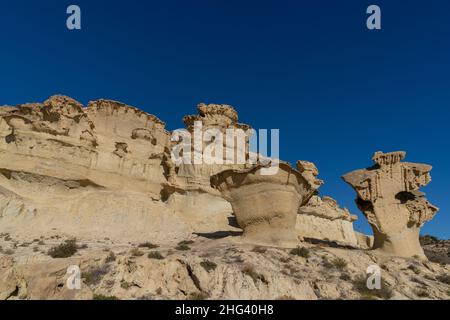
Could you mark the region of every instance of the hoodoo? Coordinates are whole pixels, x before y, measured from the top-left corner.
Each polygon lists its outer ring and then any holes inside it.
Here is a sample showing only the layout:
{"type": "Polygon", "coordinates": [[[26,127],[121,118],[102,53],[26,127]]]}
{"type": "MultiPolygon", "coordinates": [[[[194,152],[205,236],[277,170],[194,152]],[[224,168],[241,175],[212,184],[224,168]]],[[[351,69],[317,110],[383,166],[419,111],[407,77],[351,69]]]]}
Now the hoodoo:
{"type": "Polygon", "coordinates": [[[419,188],[428,184],[431,180],[430,172],[432,168],[430,165],[415,163],[401,162],[407,154],[403,151],[387,153],[376,152],[372,159],[376,164],[372,167],[354,171],[343,176],[343,180],[352,186],[357,193],[357,205],[367,218],[372,227],[374,235],[374,241],[373,248],[394,255],[406,257],[412,257],[416,256],[426,259],[424,252],[419,242],[420,229],[425,223],[433,218],[438,209],[427,201],[424,193],[420,192],[419,188]]]}

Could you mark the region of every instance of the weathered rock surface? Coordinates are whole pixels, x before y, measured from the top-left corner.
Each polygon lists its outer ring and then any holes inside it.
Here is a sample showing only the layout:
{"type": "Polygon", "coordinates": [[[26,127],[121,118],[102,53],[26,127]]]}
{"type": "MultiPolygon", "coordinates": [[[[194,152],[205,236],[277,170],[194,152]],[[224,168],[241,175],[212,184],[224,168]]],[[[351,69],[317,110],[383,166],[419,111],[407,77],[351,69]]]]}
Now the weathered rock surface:
{"type": "Polygon", "coordinates": [[[219,189],[223,195],[231,204],[239,225],[244,231],[243,237],[256,243],[263,243],[284,246],[291,246],[296,244],[298,240],[295,227],[298,208],[307,202],[321,184],[314,178],[309,177],[305,178],[301,172],[294,169],[288,164],[280,162],[277,174],[273,175],[265,175],[260,171],[264,166],[258,165],[247,169],[223,171],[211,178],[212,185],[219,189]]]}
{"type": "MultiPolygon", "coordinates": [[[[139,248],[136,253],[137,244],[127,244],[106,240],[84,243],[88,247],[80,250],[71,258],[53,259],[46,255],[47,250],[64,241],[53,235],[41,239],[39,243],[29,239],[24,243],[19,242],[11,255],[0,254],[0,299],[91,299],[100,295],[122,299],[246,299],[254,300],[269,299],[292,299],[305,300],[328,299],[450,299],[445,277],[450,271],[450,266],[407,258],[398,258],[377,254],[373,251],[353,250],[312,245],[307,243],[302,245],[309,257],[302,257],[291,254],[289,249],[248,245],[228,240],[210,240],[200,237],[192,238],[191,251],[176,251],[175,246],[163,245],[155,249],[139,248]],[[379,264],[386,288],[381,291],[361,290],[361,279],[365,279],[367,266],[379,264]],[[68,267],[76,264],[81,269],[82,285],[80,290],[70,290],[67,285],[68,267]],[[157,251],[161,254],[159,259],[148,258],[148,254],[157,251]]],[[[19,240],[13,238],[7,241],[0,236],[0,246],[6,249],[19,240]]]]}
{"type": "Polygon", "coordinates": [[[299,207],[296,224],[296,228],[300,236],[304,238],[308,238],[333,241],[354,246],[360,246],[357,236],[353,228],[353,222],[358,218],[349,212],[346,208],[342,209],[333,198],[325,196],[321,198],[315,194],[304,206],[299,207]]]}
{"type": "Polygon", "coordinates": [[[409,257],[417,256],[426,259],[423,250],[419,242],[420,229],[424,223],[432,219],[439,209],[431,204],[424,198],[424,193],[420,192],[419,188],[426,185],[431,181],[430,172],[433,167],[424,164],[401,162],[406,156],[406,152],[396,152],[388,153],[376,152],[373,158],[375,165],[367,169],[357,170],[343,176],[343,180],[352,186],[358,194],[357,205],[367,218],[372,227],[374,234],[374,242],[373,249],[379,249],[384,252],[398,256],[409,257]]]}
{"type": "Polygon", "coordinates": [[[107,237],[135,242],[145,238],[163,239],[170,242],[182,239],[195,232],[233,231],[238,229],[228,224],[232,212],[230,204],[218,196],[188,192],[189,188],[180,189],[182,195],[168,201],[160,197],[168,196],[163,192],[175,170],[170,168],[170,133],[164,129],[164,123],[155,117],[130,106],[115,101],[101,100],[90,102],[86,108],[71,98],[55,95],[44,102],[0,108],[0,231],[39,236],[55,229],[72,236],[88,238],[107,237]]]}
{"type": "MultiPolygon", "coordinates": [[[[204,136],[199,149],[190,150],[191,163],[173,163],[171,153],[182,144],[171,138],[172,134],[165,130],[165,124],[154,116],[120,102],[105,100],[92,101],[85,107],[73,99],[62,96],[53,96],[43,103],[36,103],[0,108],[0,231],[39,236],[55,229],[65,234],[83,238],[107,237],[127,241],[139,241],[145,239],[173,242],[185,238],[193,233],[240,232],[239,228],[233,221],[233,208],[217,189],[211,187],[210,177],[226,170],[245,170],[250,167],[245,163],[250,155],[248,148],[249,126],[238,122],[237,112],[229,105],[198,104],[197,115],[184,117],[186,132],[193,133],[195,127],[203,135],[211,135],[208,140],[204,136]],[[238,130],[234,133],[242,135],[245,143],[241,145],[233,136],[233,141],[218,141],[210,132],[219,132],[226,138],[229,129],[238,130]],[[196,163],[199,157],[208,157],[202,151],[208,148],[213,151],[208,159],[210,163],[196,163]],[[222,154],[216,152],[221,146],[225,150],[222,154]],[[236,162],[240,156],[244,162],[236,162]],[[214,160],[225,160],[221,164],[214,160]]],[[[314,164],[306,161],[298,161],[296,174],[306,186],[299,197],[292,193],[296,201],[288,201],[292,212],[307,201],[312,194],[323,182],[317,178],[318,171],[314,164]]],[[[303,230],[313,226],[311,232],[318,237],[323,237],[321,232],[312,232],[316,227],[324,231],[318,221],[304,221],[303,230]]],[[[350,223],[332,223],[337,232],[351,229],[350,223]]],[[[290,230],[296,224],[291,213],[289,223],[290,230]]],[[[290,232],[289,238],[294,240],[294,232],[290,232]]],[[[276,186],[264,183],[270,188],[276,186]]]]}
{"type": "Polygon", "coordinates": [[[165,128],[165,124],[154,116],[119,102],[104,100],[90,102],[87,107],[68,97],[54,96],[43,102],[0,108],[0,299],[91,299],[99,294],[116,296],[122,299],[186,299],[193,298],[228,299],[359,299],[368,295],[358,291],[358,278],[365,273],[367,266],[376,263],[383,267],[384,278],[392,289],[393,299],[412,299],[427,296],[433,299],[444,299],[448,293],[448,266],[410,259],[414,255],[424,256],[418,240],[419,228],[438,211],[426,201],[418,189],[429,182],[431,166],[400,162],[404,153],[375,154],[376,166],[348,174],[344,178],[358,193],[358,204],[373,225],[375,238],[352,231],[355,217],[329,197],[318,197],[318,189],[323,183],[318,177],[318,170],[312,162],[299,161],[296,169],[281,161],[276,175],[261,174],[271,163],[216,163],[238,154],[263,160],[261,155],[252,154],[246,144],[233,144],[215,139],[214,131],[226,135],[228,129],[237,129],[247,142],[250,126],[238,123],[238,113],[230,106],[199,104],[197,115],[184,117],[187,132],[192,133],[197,126],[204,137],[199,148],[213,150],[209,156],[195,149],[189,151],[193,163],[177,163],[172,161],[173,150],[182,145],[165,128]],[[71,258],[53,259],[47,254],[49,249],[73,236],[84,245],[71,258]],[[78,265],[84,273],[82,290],[70,290],[66,285],[67,267],[78,265]],[[407,258],[395,258],[359,249],[371,247],[407,258]],[[305,247],[298,257],[282,247],[294,248],[299,245],[305,247]],[[326,240],[316,245],[299,241],[307,238],[326,240]],[[160,247],[150,250],[138,243],[154,242],[160,247]],[[211,163],[195,163],[199,157],[205,157],[211,163]],[[175,245],[184,240],[193,240],[187,244],[175,245]],[[225,153],[217,152],[219,146],[224,147],[225,153]]]}

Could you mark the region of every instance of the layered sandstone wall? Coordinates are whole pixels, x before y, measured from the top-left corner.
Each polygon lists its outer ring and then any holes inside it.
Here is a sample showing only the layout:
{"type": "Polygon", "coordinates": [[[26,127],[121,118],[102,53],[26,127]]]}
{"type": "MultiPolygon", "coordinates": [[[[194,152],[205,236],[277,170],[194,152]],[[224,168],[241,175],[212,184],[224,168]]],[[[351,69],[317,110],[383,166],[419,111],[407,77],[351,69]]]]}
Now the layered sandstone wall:
{"type": "MultiPolygon", "coordinates": [[[[86,107],[69,97],[55,95],[42,103],[32,103],[0,108],[0,230],[38,236],[54,229],[72,236],[91,238],[106,237],[129,241],[151,240],[164,241],[176,241],[197,233],[236,232],[241,231],[233,221],[233,206],[220,191],[211,185],[211,177],[226,171],[254,170],[253,164],[219,164],[173,163],[171,151],[181,142],[173,140],[161,120],[136,108],[116,101],[100,100],[90,102],[86,107]]],[[[290,225],[302,237],[335,240],[355,244],[351,220],[325,197],[324,206],[307,205],[302,211],[297,208],[306,204],[324,181],[317,179],[318,171],[312,162],[298,161],[297,170],[290,168],[301,182],[297,187],[295,199],[299,200],[288,212],[293,221],[290,225]]],[[[195,115],[185,117],[186,132],[192,133],[196,125],[201,124],[201,134],[212,129],[225,135],[228,129],[240,130],[246,142],[250,137],[249,125],[239,123],[237,111],[229,105],[199,104],[195,115]]],[[[251,154],[246,143],[243,147],[237,143],[230,145],[223,141],[224,152],[221,156],[227,161],[228,153],[236,155],[243,151],[246,161],[251,154]]],[[[273,185],[267,179],[257,179],[257,189],[273,185]]],[[[282,202],[266,197],[274,206],[269,215],[274,214],[282,202]]],[[[202,141],[202,149],[210,147],[217,142],[213,138],[202,141]]],[[[274,178],[279,192],[290,192],[274,178]]],[[[236,185],[238,192],[244,193],[242,186],[236,185]]],[[[192,160],[199,155],[192,149],[192,160]]]]}

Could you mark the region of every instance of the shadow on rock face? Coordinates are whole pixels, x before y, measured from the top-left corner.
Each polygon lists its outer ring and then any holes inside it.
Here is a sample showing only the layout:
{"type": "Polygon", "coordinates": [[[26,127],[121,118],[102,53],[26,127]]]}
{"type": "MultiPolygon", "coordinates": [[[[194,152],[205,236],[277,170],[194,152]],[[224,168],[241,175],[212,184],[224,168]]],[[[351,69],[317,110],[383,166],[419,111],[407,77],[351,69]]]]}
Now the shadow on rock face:
{"type": "Polygon", "coordinates": [[[194,233],[195,235],[209,239],[220,239],[232,236],[232,237],[241,236],[242,236],[243,232],[241,231],[216,231],[218,232],[208,233],[194,233]]]}
{"type": "Polygon", "coordinates": [[[316,239],[310,238],[304,238],[304,241],[312,244],[321,246],[325,247],[338,248],[342,248],[352,250],[357,248],[347,245],[341,244],[335,241],[325,240],[316,239]]]}

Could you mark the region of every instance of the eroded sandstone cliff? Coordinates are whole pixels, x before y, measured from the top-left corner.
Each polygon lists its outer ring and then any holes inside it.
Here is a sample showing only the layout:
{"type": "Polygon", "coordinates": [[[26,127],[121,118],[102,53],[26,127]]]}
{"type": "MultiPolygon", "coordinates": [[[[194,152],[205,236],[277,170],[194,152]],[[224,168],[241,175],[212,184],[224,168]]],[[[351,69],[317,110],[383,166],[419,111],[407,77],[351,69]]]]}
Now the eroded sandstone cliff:
{"type": "MultiPolygon", "coordinates": [[[[155,240],[173,242],[190,236],[194,233],[211,234],[219,233],[228,234],[239,233],[245,224],[234,223],[233,208],[227,197],[211,185],[211,177],[227,170],[254,170],[251,164],[237,164],[173,163],[171,153],[179,143],[161,120],[136,108],[116,101],[100,100],[89,102],[86,107],[69,97],[55,95],[42,103],[33,103],[0,108],[0,231],[39,236],[53,229],[70,236],[93,239],[107,237],[124,241],[155,240]]],[[[323,182],[317,179],[318,170],[311,162],[301,161],[296,165],[299,171],[293,170],[301,181],[300,187],[290,210],[291,246],[297,239],[293,233],[306,237],[344,241],[351,245],[357,245],[350,220],[341,219],[313,220],[312,215],[303,215],[306,211],[298,210],[299,206],[306,204],[323,182]],[[329,228],[337,230],[326,234],[322,231],[329,228]],[[294,231],[296,219],[299,230],[294,231]]],[[[228,129],[240,129],[248,142],[250,125],[239,123],[237,111],[229,105],[201,104],[197,107],[198,114],[184,117],[187,132],[192,133],[198,124],[202,133],[214,128],[225,135],[228,129]]],[[[224,161],[233,152],[244,151],[246,161],[250,153],[247,145],[228,145],[224,142],[224,161]]],[[[278,192],[287,192],[288,186],[278,184],[278,192]]],[[[330,206],[327,214],[337,214],[338,208],[330,206]]],[[[267,201],[281,204],[287,202],[268,197],[267,201]]],[[[203,143],[202,149],[214,143],[212,139],[203,143]]],[[[196,151],[192,150],[192,161],[197,157],[196,151]]],[[[264,216],[263,212],[255,212],[257,216],[264,216]]],[[[270,185],[264,182],[258,188],[270,185]]]]}

